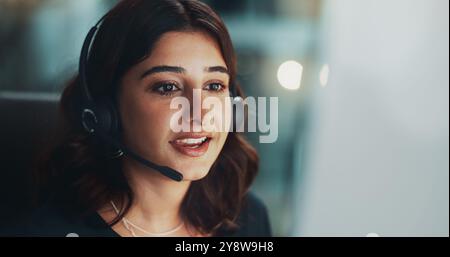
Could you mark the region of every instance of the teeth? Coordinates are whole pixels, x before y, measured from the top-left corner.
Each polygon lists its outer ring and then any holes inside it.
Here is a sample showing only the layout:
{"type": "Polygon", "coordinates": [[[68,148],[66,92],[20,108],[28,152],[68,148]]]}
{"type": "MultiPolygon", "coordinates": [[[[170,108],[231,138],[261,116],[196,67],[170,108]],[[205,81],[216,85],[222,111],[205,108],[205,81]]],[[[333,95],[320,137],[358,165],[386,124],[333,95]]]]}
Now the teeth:
{"type": "Polygon", "coordinates": [[[200,144],[206,141],[207,139],[207,137],[204,137],[200,138],[189,138],[179,139],[175,141],[176,143],[181,144],[187,144],[191,145],[200,144]]]}

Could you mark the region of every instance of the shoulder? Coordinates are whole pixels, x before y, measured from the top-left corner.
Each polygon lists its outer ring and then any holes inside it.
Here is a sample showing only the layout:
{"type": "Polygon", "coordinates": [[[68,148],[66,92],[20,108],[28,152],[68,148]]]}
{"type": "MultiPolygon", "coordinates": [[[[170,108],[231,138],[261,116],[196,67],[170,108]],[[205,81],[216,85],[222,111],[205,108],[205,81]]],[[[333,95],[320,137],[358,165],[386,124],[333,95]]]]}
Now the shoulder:
{"type": "Polygon", "coordinates": [[[25,218],[5,230],[3,233],[13,236],[47,236],[55,237],[78,236],[110,236],[108,226],[99,219],[98,215],[93,214],[83,218],[79,217],[73,217],[67,214],[64,210],[53,204],[46,204],[38,208],[25,218]]]}
{"type": "Polygon", "coordinates": [[[270,221],[266,205],[264,203],[257,195],[252,192],[248,192],[245,197],[243,205],[237,222],[239,226],[238,230],[233,233],[224,233],[224,236],[232,236],[255,237],[268,237],[272,236],[270,221]]]}

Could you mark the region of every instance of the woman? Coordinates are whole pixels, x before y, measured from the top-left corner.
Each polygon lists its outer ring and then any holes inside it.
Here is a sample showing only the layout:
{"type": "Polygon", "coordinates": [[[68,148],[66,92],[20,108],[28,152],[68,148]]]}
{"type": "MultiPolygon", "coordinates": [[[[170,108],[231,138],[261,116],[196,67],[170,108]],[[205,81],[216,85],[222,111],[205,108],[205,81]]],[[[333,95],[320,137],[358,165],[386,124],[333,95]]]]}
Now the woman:
{"type": "MultiPolygon", "coordinates": [[[[89,236],[271,236],[270,227],[265,205],[248,191],[257,171],[258,156],[253,148],[238,134],[226,131],[174,132],[169,125],[176,110],[170,108],[171,101],[176,97],[184,97],[192,103],[194,90],[200,90],[202,99],[214,96],[224,104],[231,90],[241,97],[242,92],[236,81],[236,60],[231,40],[226,28],[219,16],[207,5],[198,1],[184,0],[122,0],[104,16],[93,41],[86,64],[86,82],[79,75],[65,88],[61,101],[61,110],[63,121],[62,139],[49,153],[38,173],[42,183],[46,185],[45,195],[50,196],[50,200],[31,217],[23,234],[62,236],[71,235],[89,236]],[[117,131],[109,134],[107,139],[88,133],[90,125],[80,118],[85,101],[83,87],[84,81],[94,102],[108,101],[113,105],[119,118],[117,131]],[[181,173],[183,181],[176,181],[136,160],[132,155],[115,151],[124,145],[143,158],[181,173]]],[[[204,122],[191,117],[188,122],[190,127],[204,122]]],[[[207,111],[201,109],[201,120],[207,111]]]]}

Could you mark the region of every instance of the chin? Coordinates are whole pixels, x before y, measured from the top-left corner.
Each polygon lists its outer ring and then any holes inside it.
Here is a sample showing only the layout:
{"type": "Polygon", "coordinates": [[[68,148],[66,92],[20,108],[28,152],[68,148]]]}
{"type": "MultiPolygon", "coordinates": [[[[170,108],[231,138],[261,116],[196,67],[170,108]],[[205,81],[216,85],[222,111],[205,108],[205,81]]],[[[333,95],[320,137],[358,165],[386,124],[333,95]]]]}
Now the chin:
{"type": "Polygon", "coordinates": [[[183,175],[183,180],[192,181],[200,180],[208,175],[210,168],[210,167],[204,168],[206,167],[201,167],[195,168],[192,167],[188,168],[183,168],[179,170],[183,175]]]}

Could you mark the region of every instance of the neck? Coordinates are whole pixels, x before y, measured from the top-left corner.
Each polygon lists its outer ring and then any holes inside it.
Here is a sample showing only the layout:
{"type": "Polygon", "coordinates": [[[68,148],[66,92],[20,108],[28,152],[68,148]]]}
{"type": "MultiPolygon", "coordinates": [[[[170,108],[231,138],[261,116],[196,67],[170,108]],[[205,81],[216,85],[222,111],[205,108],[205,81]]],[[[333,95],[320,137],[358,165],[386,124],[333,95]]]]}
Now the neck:
{"type": "Polygon", "coordinates": [[[181,207],[182,202],[190,186],[190,181],[174,181],[155,171],[153,171],[133,161],[124,158],[123,168],[131,188],[134,194],[134,200],[130,209],[126,216],[130,221],[149,231],[157,233],[167,231],[173,228],[182,222],[181,207]]]}

